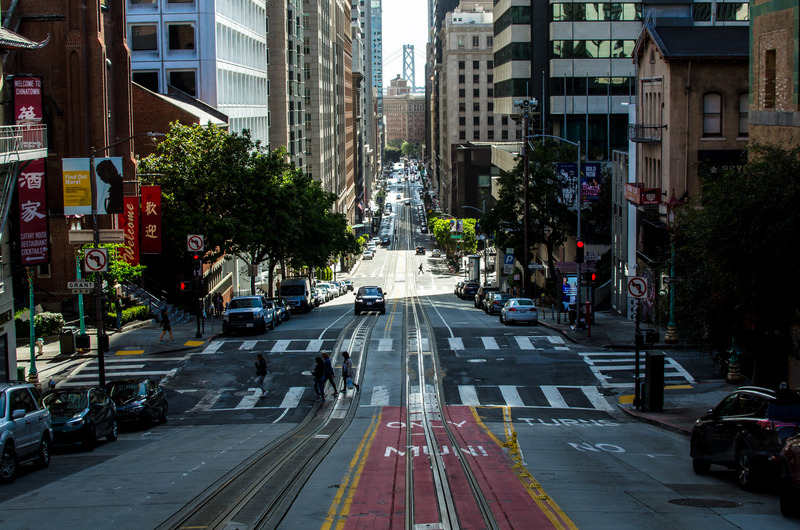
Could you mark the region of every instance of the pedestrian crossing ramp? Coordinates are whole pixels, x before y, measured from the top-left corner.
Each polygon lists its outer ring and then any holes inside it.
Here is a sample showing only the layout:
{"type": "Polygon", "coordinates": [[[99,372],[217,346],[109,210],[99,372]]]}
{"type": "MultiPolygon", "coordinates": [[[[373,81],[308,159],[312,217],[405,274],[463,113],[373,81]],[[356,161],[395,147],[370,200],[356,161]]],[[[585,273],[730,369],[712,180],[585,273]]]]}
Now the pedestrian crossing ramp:
{"type": "MultiPolygon", "coordinates": [[[[606,351],[602,352],[578,352],[592,371],[602,387],[607,388],[618,388],[625,389],[635,387],[634,378],[636,364],[634,352],[625,352],[606,351]]],[[[688,371],[684,368],[672,357],[664,356],[664,386],[683,385],[695,385],[696,381],[688,371]]],[[[639,361],[640,377],[644,381],[645,373],[645,354],[641,352],[639,361]]]]}

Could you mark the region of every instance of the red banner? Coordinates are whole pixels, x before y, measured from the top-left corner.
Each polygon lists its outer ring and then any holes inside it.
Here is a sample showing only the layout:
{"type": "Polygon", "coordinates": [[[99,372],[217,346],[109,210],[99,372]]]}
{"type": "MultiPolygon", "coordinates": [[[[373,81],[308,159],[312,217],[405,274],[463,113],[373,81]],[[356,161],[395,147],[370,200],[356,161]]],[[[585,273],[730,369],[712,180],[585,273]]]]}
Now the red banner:
{"type": "Polygon", "coordinates": [[[125,242],[123,247],[119,248],[120,254],[120,258],[124,261],[132,265],[139,265],[139,197],[124,197],[123,208],[124,213],[118,216],[120,228],[124,231],[125,242]]]}
{"type": "Polygon", "coordinates": [[[141,224],[142,228],[141,247],[141,253],[154,254],[161,254],[161,195],[160,186],[141,186],[141,224]]]}
{"type": "MultiPolygon", "coordinates": [[[[20,173],[18,179],[18,190],[20,225],[20,244],[22,264],[26,266],[49,263],[46,174],[45,159],[38,159],[30,162],[20,173]]],[[[28,76],[14,76],[14,117],[17,125],[34,125],[42,123],[42,82],[40,77],[28,76]]],[[[42,145],[23,145],[24,148],[38,148],[42,145]]]]}

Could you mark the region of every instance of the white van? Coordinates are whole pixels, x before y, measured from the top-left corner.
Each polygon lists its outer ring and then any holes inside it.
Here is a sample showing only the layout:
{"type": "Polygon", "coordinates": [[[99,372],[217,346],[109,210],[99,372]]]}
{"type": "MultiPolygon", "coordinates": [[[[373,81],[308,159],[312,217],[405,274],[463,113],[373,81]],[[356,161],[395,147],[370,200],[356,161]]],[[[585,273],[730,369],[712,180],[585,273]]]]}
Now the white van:
{"type": "Polygon", "coordinates": [[[311,300],[312,293],[309,278],[287,278],[282,281],[280,287],[280,296],[284,298],[291,311],[301,311],[305,313],[309,313],[314,306],[311,300]]]}

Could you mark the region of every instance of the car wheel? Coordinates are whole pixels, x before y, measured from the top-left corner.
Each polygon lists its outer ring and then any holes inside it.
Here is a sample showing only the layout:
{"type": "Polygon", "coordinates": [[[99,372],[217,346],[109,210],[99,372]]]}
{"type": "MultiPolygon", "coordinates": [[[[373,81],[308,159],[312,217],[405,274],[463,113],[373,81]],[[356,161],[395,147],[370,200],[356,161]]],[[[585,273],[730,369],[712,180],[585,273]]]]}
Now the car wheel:
{"type": "Polygon", "coordinates": [[[794,487],[791,480],[791,473],[787,464],[784,463],[781,467],[779,486],[780,510],[782,515],[786,517],[800,517],[800,490],[794,487]]]}
{"type": "Polygon", "coordinates": [[[109,442],[113,442],[117,440],[118,438],[118,425],[117,423],[114,419],[112,422],[112,426],[111,430],[106,436],[106,440],[109,442]]]}
{"type": "Polygon", "coordinates": [[[18,463],[18,459],[14,450],[9,447],[5,447],[0,455],[0,483],[11,483],[14,479],[17,471],[18,463]]]}
{"type": "Polygon", "coordinates": [[[701,454],[701,452],[699,449],[699,442],[694,438],[691,445],[692,449],[691,453],[692,455],[692,464],[694,473],[700,475],[704,475],[708,473],[710,469],[710,463],[706,461],[701,454]]]}
{"type": "Polygon", "coordinates": [[[360,315],[360,311],[356,310],[354,310],[354,314],[355,316],[359,316],[360,315]]]}
{"type": "Polygon", "coordinates": [[[384,315],[386,311],[385,309],[382,309],[380,313],[382,315],[384,315]]]}
{"type": "Polygon", "coordinates": [[[139,415],[138,420],[139,426],[144,429],[148,428],[152,422],[152,413],[148,408],[139,415]]]}
{"type": "Polygon", "coordinates": [[[50,464],[51,459],[50,444],[50,439],[46,434],[41,441],[36,460],[35,460],[34,464],[37,468],[42,469],[48,467],[50,464]]]}
{"type": "Polygon", "coordinates": [[[168,420],[168,405],[165,403],[161,416],[159,420],[160,423],[166,423],[168,420]]]}
{"type": "Polygon", "coordinates": [[[737,476],[739,484],[742,490],[751,491],[755,488],[756,478],[755,472],[752,459],[752,451],[747,447],[743,447],[738,451],[736,460],[737,464],[737,476]]]}
{"type": "Polygon", "coordinates": [[[86,427],[84,438],[84,448],[88,451],[93,451],[96,445],[97,437],[96,428],[92,423],[86,427]]]}

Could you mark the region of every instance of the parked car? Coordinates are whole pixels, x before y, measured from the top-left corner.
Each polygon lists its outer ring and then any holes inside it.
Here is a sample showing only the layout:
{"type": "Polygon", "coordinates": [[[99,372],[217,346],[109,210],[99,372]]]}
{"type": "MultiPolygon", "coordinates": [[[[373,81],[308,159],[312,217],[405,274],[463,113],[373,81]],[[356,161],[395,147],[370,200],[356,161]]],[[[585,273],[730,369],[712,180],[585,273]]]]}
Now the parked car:
{"type": "Polygon", "coordinates": [[[489,292],[484,302],[484,310],[487,314],[492,315],[499,314],[507,301],[511,298],[511,295],[506,292],[489,292]]]}
{"type": "Polygon", "coordinates": [[[0,383],[0,483],[9,483],[13,481],[21,465],[31,462],[37,467],[42,468],[49,466],[51,457],[50,449],[53,436],[50,412],[41,404],[41,398],[38,391],[33,385],[26,383],[9,383],[0,383]]]}
{"type": "Polygon", "coordinates": [[[788,438],[796,434],[800,423],[800,394],[796,391],[781,390],[777,391],[761,387],[745,386],[731,393],[705,415],[697,420],[692,430],[690,452],[695,473],[703,474],[708,472],[711,464],[721,465],[737,470],[739,485],[744,489],[752,489],[764,478],[778,479],[780,454],[788,438]]]}
{"type": "Polygon", "coordinates": [[[441,257],[441,253],[440,249],[433,249],[431,255],[432,258],[439,258],[441,257]]]}
{"type": "Polygon", "coordinates": [[[474,296],[474,304],[475,308],[483,309],[483,302],[487,294],[495,291],[499,291],[499,287],[494,287],[485,285],[480,287],[474,296]]]}
{"type": "Polygon", "coordinates": [[[275,304],[276,317],[279,322],[288,321],[291,317],[291,313],[289,307],[284,299],[279,297],[273,297],[266,300],[275,304]]]}
{"type": "Polygon", "coordinates": [[[460,291],[463,286],[465,282],[466,281],[461,280],[457,282],[456,283],[454,287],[454,293],[455,295],[460,297],[460,291]]]}
{"type": "Polygon", "coordinates": [[[274,305],[268,304],[263,296],[243,296],[241,297],[233,297],[223,315],[222,333],[225,334],[235,331],[242,330],[259,330],[263,334],[268,328],[273,330],[275,326],[274,305]]]}
{"type": "Polygon", "coordinates": [[[126,379],[111,381],[106,384],[105,390],[116,406],[116,422],[121,423],[131,423],[136,424],[143,428],[147,428],[155,421],[165,423],[168,419],[168,403],[165,393],[155,381],[148,379],[126,379]]]}
{"type": "Polygon", "coordinates": [[[105,437],[108,442],[116,441],[118,436],[118,426],[116,420],[116,406],[105,392],[96,388],[73,388],[62,390],[56,390],[44,396],[43,401],[44,406],[50,411],[53,430],[53,445],[80,445],[89,450],[93,450],[98,439],[105,437]]]}
{"type": "Polygon", "coordinates": [[[789,517],[800,517],[800,433],[787,439],[781,450],[780,460],[781,468],[779,482],[780,510],[783,515],[789,517]]]}
{"type": "Polygon", "coordinates": [[[271,310],[272,316],[272,324],[270,325],[270,329],[273,329],[279,325],[283,322],[283,320],[280,315],[280,310],[277,304],[273,301],[265,297],[263,304],[266,309],[271,310]]]}
{"type": "Polygon", "coordinates": [[[366,250],[363,254],[363,259],[366,260],[372,260],[373,258],[373,254],[370,250],[366,250]]]}
{"type": "Polygon", "coordinates": [[[389,246],[391,243],[391,239],[388,237],[382,237],[380,241],[381,246],[389,246]]]}
{"type": "Polygon", "coordinates": [[[333,283],[325,282],[318,282],[316,285],[317,288],[325,289],[328,293],[329,300],[330,300],[339,296],[339,290],[338,286],[334,285],[333,283]]]}
{"type": "Polygon", "coordinates": [[[532,299],[526,298],[509,298],[501,310],[500,315],[500,322],[507,325],[517,322],[528,322],[532,324],[538,324],[538,311],[532,299]]]}
{"type": "Polygon", "coordinates": [[[385,297],[381,288],[376,286],[362,286],[355,293],[354,314],[359,315],[364,311],[380,311],[381,314],[385,314],[385,297]]]}
{"type": "Polygon", "coordinates": [[[476,281],[467,281],[461,288],[460,298],[465,300],[472,299],[480,288],[480,284],[476,281]]]}
{"type": "Polygon", "coordinates": [[[324,301],[324,295],[321,290],[312,287],[312,299],[314,307],[319,307],[324,301]]]}
{"type": "Polygon", "coordinates": [[[354,286],[352,281],[350,280],[344,280],[343,282],[345,285],[348,291],[352,291],[354,290],[354,286]]]}
{"type": "Polygon", "coordinates": [[[428,229],[426,225],[422,225],[420,229],[421,233],[426,234],[428,233],[428,229]]]}
{"type": "Polygon", "coordinates": [[[280,296],[284,298],[291,311],[302,311],[306,313],[312,310],[314,306],[311,297],[311,287],[309,279],[304,277],[286,278],[281,282],[280,291],[280,296]]]}
{"type": "Polygon", "coordinates": [[[426,251],[425,247],[421,246],[417,246],[416,249],[416,254],[419,255],[425,255],[426,251]]]}

